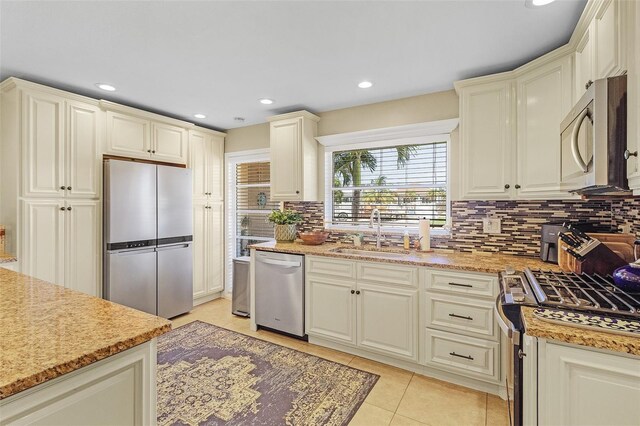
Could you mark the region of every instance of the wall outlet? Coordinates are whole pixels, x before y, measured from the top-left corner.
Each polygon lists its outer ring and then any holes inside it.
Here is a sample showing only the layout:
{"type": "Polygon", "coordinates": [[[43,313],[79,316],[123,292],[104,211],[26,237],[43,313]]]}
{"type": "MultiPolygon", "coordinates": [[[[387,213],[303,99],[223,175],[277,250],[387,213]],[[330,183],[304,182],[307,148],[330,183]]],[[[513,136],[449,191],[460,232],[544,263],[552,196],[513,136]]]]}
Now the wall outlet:
{"type": "Polygon", "coordinates": [[[500,234],[501,232],[501,219],[499,218],[483,218],[483,233],[488,234],[500,234]]]}

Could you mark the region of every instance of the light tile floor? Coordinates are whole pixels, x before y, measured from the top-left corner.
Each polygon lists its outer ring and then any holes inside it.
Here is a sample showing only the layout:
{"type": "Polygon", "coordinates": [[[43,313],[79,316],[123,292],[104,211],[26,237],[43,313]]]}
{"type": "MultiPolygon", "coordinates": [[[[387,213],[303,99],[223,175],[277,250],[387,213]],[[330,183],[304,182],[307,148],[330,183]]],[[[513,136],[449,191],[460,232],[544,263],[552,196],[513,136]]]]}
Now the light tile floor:
{"type": "Polygon", "coordinates": [[[464,426],[478,425],[483,426],[508,425],[506,403],[498,397],[416,374],[411,372],[341,352],[311,344],[274,333],[262,330],[254,332],[249,329],[249,320],[231,314],[231,302],[226,299],[219,299],[195,307],[190,313],[173,319],[174,328],[196,320],[202,321],[298,350],[353,367],[380,375],[380,378],[352,420],[351,425],[375,426],[380,425],[406,426],[417,425],[449,425],[464,426]]]}

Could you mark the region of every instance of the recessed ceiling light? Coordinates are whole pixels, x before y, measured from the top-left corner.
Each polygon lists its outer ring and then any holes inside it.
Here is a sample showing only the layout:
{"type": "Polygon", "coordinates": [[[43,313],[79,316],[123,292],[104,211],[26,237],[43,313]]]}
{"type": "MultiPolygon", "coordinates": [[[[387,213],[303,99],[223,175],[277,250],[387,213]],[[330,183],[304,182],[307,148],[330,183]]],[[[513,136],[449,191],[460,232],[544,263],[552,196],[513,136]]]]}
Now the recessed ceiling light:
{"type": "Polygon", "coordinates": [[[199,119],[203,119],[207,117],[206,116],[205,114],[197,113],[198,114],[194,114],[194,117],[199,119]]]}
{"type": "Polygon", "coordinates": [[[96,83],[96,86],[102,90],[109,91],[114,91],[117,89],[113,86],[105,83],[96,83]]]}
{"type": "Polygon", "coordinates": [[[525,6],[530,8],[542,6],[549,4],[555,1],[556,0],[525,0],[525,6]]]}
{"type": "Polygon", "coordinates": [[[274,103],[275,102],[271,99],[265,98],[261,98],[263,99],[259,99],[259,102],[265,105],[269,105],[274,103]]]}
{"type": "Polygon", "coordinates": [[[368,81],[363,81],[359,83],[358,82],[358,87],[363,89],[372,87],[372,82],[368,81]]]}

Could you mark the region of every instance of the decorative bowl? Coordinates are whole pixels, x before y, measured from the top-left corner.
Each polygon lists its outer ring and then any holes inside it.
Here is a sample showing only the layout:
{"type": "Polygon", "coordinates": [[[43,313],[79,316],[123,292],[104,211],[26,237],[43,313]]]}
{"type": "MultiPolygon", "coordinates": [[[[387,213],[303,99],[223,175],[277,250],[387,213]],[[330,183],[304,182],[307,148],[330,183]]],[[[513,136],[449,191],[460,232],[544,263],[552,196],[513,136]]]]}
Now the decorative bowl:
{"type": "Polygon", "coordinates": [[[635,293],[640,292],[640,263],[638,261],[619,268],[614,271],[613,276],[615,286],[626,292],[635,293]]]}
{"type": "Polygon", "coordinates": [[[320,231],[310,231],[306,232],[299,232],[299,236],[303,243],[307,245],[320,245],[324,243],[330,234],[328,232],[320,231]]]}

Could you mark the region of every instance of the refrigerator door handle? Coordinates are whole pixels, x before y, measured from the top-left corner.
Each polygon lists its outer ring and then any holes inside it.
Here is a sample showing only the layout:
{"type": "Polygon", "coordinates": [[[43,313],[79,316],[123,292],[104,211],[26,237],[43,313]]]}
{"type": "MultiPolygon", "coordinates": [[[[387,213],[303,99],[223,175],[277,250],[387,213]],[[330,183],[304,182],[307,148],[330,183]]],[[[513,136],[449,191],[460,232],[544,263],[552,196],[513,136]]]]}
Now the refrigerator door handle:
{"type": "Polygon", "coordinates": [[[124,250],[108,251],[107,253],[111,255],[123,256],[127,256],[145,253],[150,253],[155,251],[155,247],[153,248],[141,250],[140,249],[124,250]]]}
{"type": "Polygon", "coordinates": [[[162,251],[178,249],[183,248],[187,248],[191,246],[191,243],[179,243],[181,244],[176,244],[164,246],[157,247],[155,251],[162,251]]]}

